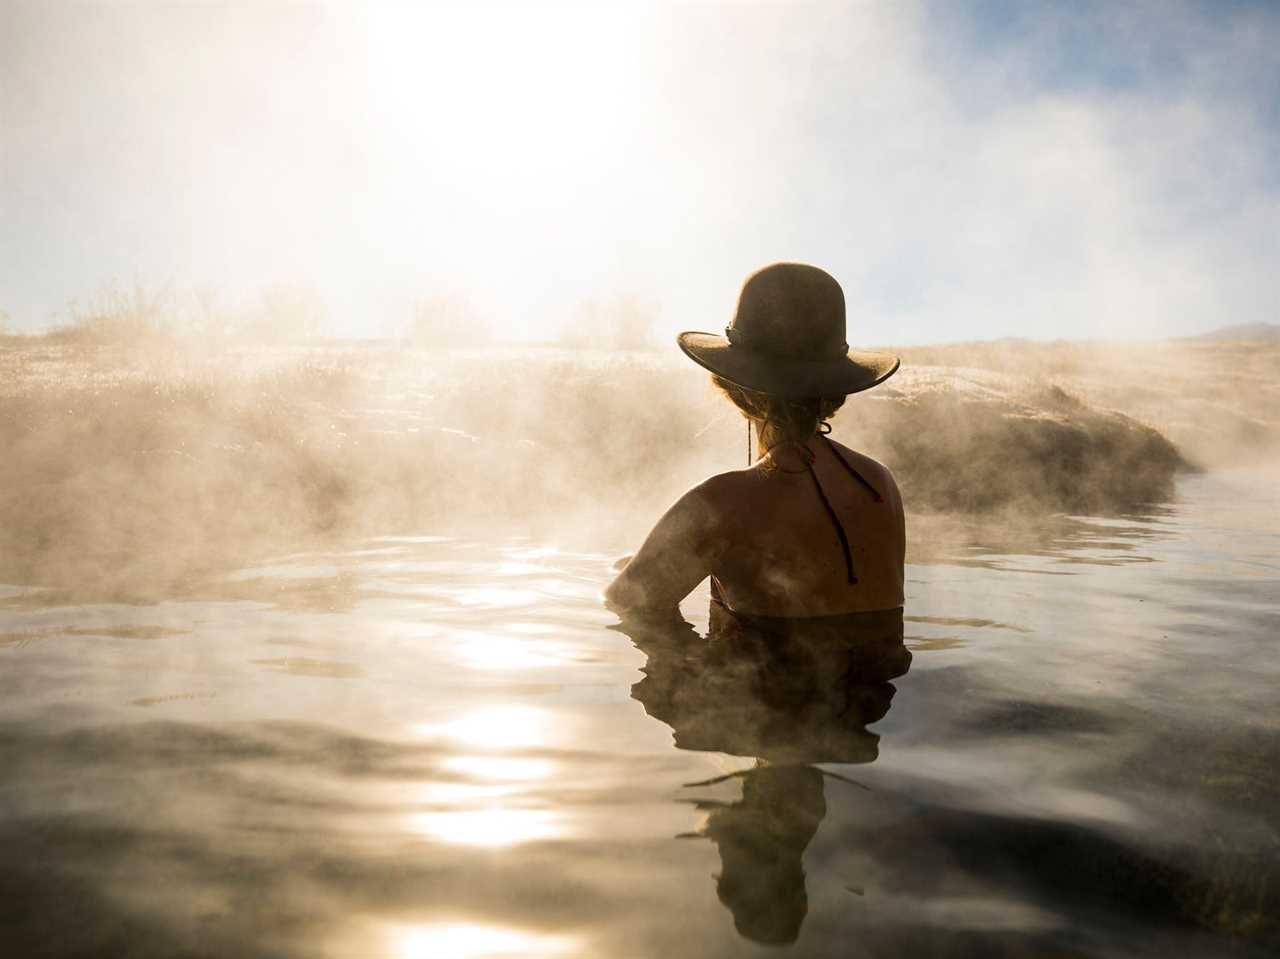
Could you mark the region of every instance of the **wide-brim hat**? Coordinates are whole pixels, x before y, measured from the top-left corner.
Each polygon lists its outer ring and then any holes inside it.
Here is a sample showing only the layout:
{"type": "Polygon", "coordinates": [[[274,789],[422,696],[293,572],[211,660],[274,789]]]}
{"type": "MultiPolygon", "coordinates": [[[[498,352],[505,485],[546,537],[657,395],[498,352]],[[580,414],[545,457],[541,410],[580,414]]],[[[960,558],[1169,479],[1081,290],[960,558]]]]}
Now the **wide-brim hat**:
{"type": "Polygon", "coordinates": [[[890,353],[850,349],[847,341],[844,293],[836,280],[818,267],[795,263],[775,263],[749,276],[740,293],[736,314],[722,335],[700,332],[682,332],[677,338],[680,347],[693,361],[730,382],[755,391],[787,397],[836,397],[859,392],[881,384],[898,370],[900,358],[890,353]]]}

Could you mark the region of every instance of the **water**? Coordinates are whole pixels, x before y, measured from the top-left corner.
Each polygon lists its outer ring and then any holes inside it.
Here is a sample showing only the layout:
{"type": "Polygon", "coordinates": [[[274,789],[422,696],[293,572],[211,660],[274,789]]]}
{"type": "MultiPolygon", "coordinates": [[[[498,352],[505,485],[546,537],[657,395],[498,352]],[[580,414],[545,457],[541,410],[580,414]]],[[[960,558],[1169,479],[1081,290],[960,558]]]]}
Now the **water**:
{"type": "MultiPolygon", "coordinates": [[[[1053,540],[1013,552],[972,549],[909,570],[906,640],[915,660],[889,687],[867,683],[850,714],[807,710],[759,763],[744,713],[718,714],[693,696],[694,721],[653,691],[665,674],[622,634],[594,598],[608,575],[609,553],[562,552],[541,543],[388,537],[331,553],[288,556],[231,576],[212,593],[150,605],[58,605],[57,597],[14,587],[4,592],[0,614],[0,936],[11,956],[453,957],[542,956],[1199,956],[1267,954],[1280,943],[1280,671],[1272,645],[1280,622],[1280,497],[1260,476],[1224,473],[1184,480],[1178,502],[1142,518],[1069,521],[1053,540]]],[[[708,625],[705,590],[684,605],[696,628],[708,625]]]]}

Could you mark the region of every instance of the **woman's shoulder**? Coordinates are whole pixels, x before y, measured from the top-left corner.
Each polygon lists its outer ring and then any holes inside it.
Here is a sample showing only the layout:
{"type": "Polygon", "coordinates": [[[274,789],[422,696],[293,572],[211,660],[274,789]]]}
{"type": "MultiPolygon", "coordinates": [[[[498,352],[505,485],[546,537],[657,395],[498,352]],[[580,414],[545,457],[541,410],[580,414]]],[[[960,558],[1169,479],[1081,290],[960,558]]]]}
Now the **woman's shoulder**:
{"type": "Polygon", "coordinates": [[[722,506],[732,503],[740,497],[749,496],[761,489],[763,476],[759,467],[753,466],[726,471],[712,475],[689,490],[686,495],[692,496],[711,507],[722,506]]]}
{"type": "Polygon", "coordinates": [[[679,518],[681,525],[709,530],[722,528],[726,523],[740,518],[757,504],[762,490],[761,475],[759,469],[745,468],[714,474],[688,489],[672,506],[669,512],[673,518],[679,518]]]}
{"type": "Polygon", "coordinates": [[[673,503],[668,512],[671,516],[711,518],[724,511],[726,506],[750,481],[749,470],[735,470],[713,475],[689,488],[673,503]]]}
{"type": "Polygon", "coordinates": [[[891,470],[884,464],[866,454],[833,440],[829,440],[832,446],[838,451],[848,464],[866,475],[871,476],[881,477],[892,483],[894,479],[891,470]]]}
{"type": "Polygon", "coordinates": [[[830,441],[833,447],[849,465],[862,475],[891,502],[900,503],[901,498],[897,483],[889,467],[869,456],[835,441],[830,441]]]}
{"type": "Polygon", "coordinates": [[[683,512],[697,514],[708,520],[724,513],[735,498],[739,497],[748,479],[741,474],[749,472],[744,470],[735,470],[713,475],[689,488],[674,504],[673,509],[683,512]]]}

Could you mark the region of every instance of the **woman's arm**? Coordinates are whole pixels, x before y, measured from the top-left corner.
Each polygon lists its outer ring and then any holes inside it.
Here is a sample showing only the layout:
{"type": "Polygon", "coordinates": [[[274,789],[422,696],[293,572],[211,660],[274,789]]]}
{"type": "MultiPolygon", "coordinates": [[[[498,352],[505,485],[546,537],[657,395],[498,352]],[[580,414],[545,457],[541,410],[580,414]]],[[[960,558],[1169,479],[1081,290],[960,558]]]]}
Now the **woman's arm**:
{"type": "Polygon", "coordinates": [[[639,549],[604,592],[605,604],[616,611],[638,611],[671,612],[712,570],[712,564],[718,548],[713,509],[704,484],[688,491],[662,516],[639,549]]]}

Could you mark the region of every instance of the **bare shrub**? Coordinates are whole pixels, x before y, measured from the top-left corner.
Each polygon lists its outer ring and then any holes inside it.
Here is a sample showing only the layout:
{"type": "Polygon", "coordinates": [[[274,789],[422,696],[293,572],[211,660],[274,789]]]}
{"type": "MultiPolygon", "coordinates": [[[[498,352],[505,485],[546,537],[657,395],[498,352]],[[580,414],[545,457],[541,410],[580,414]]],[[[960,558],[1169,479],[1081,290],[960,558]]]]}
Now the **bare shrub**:
{"type": "Polygon", "coordinates": [[[316,338],[322,332],[327,318],[327,311],[321,297],[313,290],[303,285],[277,284],[262,289],[256,304],[242,310],[236,328],[238,334],[258,342],[271,343],[302,341],[316,338]]]}
{"type": "Polygon", "coordinates": [[[563,328],[560,339],[562,345],[572,348],[587,348],[630,351],[651,350],[658,346],[655,331],[659,310],[655,303],[633,294],[624,294],[606,300],[588,299],[581,302],[575,316],[563,328]]]}
{"type": "Polygon", "coordinates": [[[151,290],[139,281],[127,288],[116,281],[110,281],[84,305],[76,301],[71,304],[67,323],[52,332],[53,337],[70,342],[101,343],[134,343],[174,334],[173,296],[169,290],[151,290]]]}
{"type": "Polygon", "coordinates": [[[491,332],[488,325],[468,301],[459,296],[441,295],[420,298],[416,303],[409,332],[409,339],[413,345],[421,348],[440,349],[480,346],[491,341],[491,332]]]}

